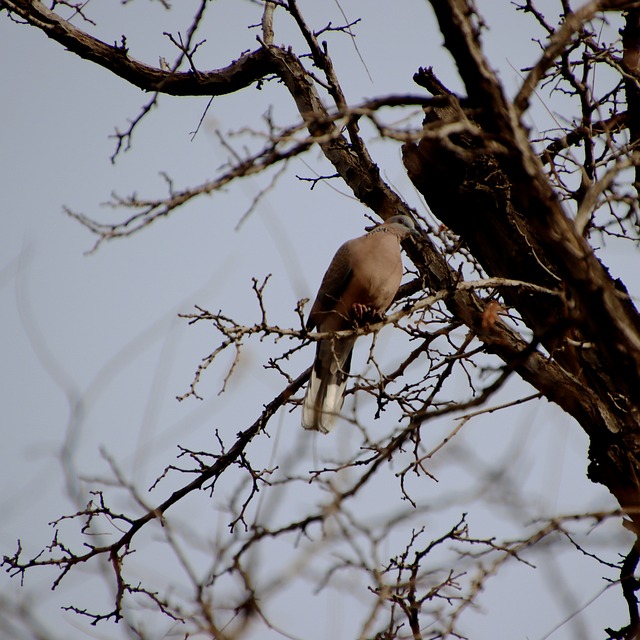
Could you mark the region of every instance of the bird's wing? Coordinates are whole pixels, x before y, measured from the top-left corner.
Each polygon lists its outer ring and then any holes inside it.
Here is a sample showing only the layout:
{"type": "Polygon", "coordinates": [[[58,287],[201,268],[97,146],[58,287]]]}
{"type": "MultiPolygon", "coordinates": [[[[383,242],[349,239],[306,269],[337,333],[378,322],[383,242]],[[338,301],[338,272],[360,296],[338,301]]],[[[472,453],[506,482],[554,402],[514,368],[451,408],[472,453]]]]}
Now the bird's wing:
{"type": "Polygon", "coordinates": [[[353,275],[351,264],[351,246],[352,241],[348,241],[339,248],[325,273],[307,321],[307,330],[322,326],[324,320],[335,309],[348,287],[353,275]]]}

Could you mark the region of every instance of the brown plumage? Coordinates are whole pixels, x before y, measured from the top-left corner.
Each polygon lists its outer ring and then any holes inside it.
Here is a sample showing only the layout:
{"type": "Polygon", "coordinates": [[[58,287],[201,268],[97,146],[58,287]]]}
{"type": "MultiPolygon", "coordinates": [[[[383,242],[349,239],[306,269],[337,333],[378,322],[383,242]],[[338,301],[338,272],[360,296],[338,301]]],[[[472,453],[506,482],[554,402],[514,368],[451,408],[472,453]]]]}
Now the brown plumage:
{"type": "MultiPolygon", "coordinates": [[[[346,242],[337,251],[324,277],[307,321],[307,329],[316,329],[320,332],[345,330],[380,320],[392,302],[402,279],[401,241],[411,234],[417,234],[412,220],[406,216],[398,215],[390,218],[383,224],[373,228],[365,235],[346,242]]],[[[350,368],[352,352],[356,337],[349,337],[318,340],[315,360],[303,404],[302,423],[304,428],[328,433],[332,428],[343,404],[345,387],[350,368]]]]}

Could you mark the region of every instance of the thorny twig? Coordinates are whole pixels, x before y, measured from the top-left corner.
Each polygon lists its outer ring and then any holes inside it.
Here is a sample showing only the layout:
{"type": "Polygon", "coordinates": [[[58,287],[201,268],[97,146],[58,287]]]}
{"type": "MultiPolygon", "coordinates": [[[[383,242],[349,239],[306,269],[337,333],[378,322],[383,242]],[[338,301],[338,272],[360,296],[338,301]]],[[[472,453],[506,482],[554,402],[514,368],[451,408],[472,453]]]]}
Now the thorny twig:
{"type": "MultiPolygon", "coordinates": [[[[555,297],[561,293],[524,282],[498,278],[492,278],[458,283],[454,289],[446,289],[424,297],[413,303],[387,316],[383,322],[343,331],[328,333],[316,332],[308,333],[303,325],[300,329],[286,328],[269,324],[263,298],[264,289],[269,278],[268,276],[259,287],[253,279],[253,290],[256,295],[261,313],[260,321],[252,325],[245,325],[238,322],[220,312],[214,313],[196,305],[197,314],[180,314],[181,318],[188,320],[190,324],[203,321],[212,322],[216,330],[222,335],[223,339],[213,352],[203,358],[197,369],[189,390],[184,394],[177,397],[180,401],[192,396],[202,400],[196,390],[204,372],[208,369],[218,356],[230,348],[234,348],[234,356],[225,376],[220,393],[224,392],[231,376],[240,359],[241,348],[247,339],[252,337],[269,338],[275,341],[285,338],[304,341],[285,354],[285,358],[305,346],[304,340],[314,341],[332,337],[362,336],[379,330],[386,324],[396,325],[405,318],[430,310],[438,303],[453,295],[455,291],[485,290],[512,288],[541,292],[555,297]]],[[[303,320],[302,307],[298,304],[298,313],[303,320]]],[[[389,375],[388,380],[392,380],[398,373],[389,375]]],[[[437,386],[431,394],[432,398],[437,391],[437,386]]],[[[432,400],[428,400],[424,406],[429,406],[432,400]]],[[[415,331],[409,326],[409,333],[415,331]]]]}

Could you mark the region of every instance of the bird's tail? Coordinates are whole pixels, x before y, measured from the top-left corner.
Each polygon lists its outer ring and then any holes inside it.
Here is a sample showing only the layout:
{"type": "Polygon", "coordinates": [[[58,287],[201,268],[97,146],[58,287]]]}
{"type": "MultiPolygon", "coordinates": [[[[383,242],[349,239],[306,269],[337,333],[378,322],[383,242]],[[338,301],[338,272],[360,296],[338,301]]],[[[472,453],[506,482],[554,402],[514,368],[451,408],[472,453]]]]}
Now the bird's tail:
{"type": "Polygon", "coordinates": [[[336,419],[340,412],[344,401],[344,393],[351,364],[352,351],[355,339],[347,338],[338,340],[323,340],[318,343],[315,360],[311,373],[304,400],[302,414],[302,426],[307,429],[328,433],[334,427],[336,419]]]}

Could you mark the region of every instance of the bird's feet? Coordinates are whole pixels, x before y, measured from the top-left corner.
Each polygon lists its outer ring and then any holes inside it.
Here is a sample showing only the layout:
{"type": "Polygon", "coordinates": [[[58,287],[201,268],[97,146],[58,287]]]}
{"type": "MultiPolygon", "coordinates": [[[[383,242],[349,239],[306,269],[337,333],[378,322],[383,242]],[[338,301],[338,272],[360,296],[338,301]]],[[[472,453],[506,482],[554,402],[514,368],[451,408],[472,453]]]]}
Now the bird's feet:
{"type": "Polygon", "coordinates": [[[374,324],[384,320],[384,314],[378,310],[366,305],[359,303],[353,303],[351,311],[352,317],[358,326],[362,326],[368,324],[374,324]]]}

